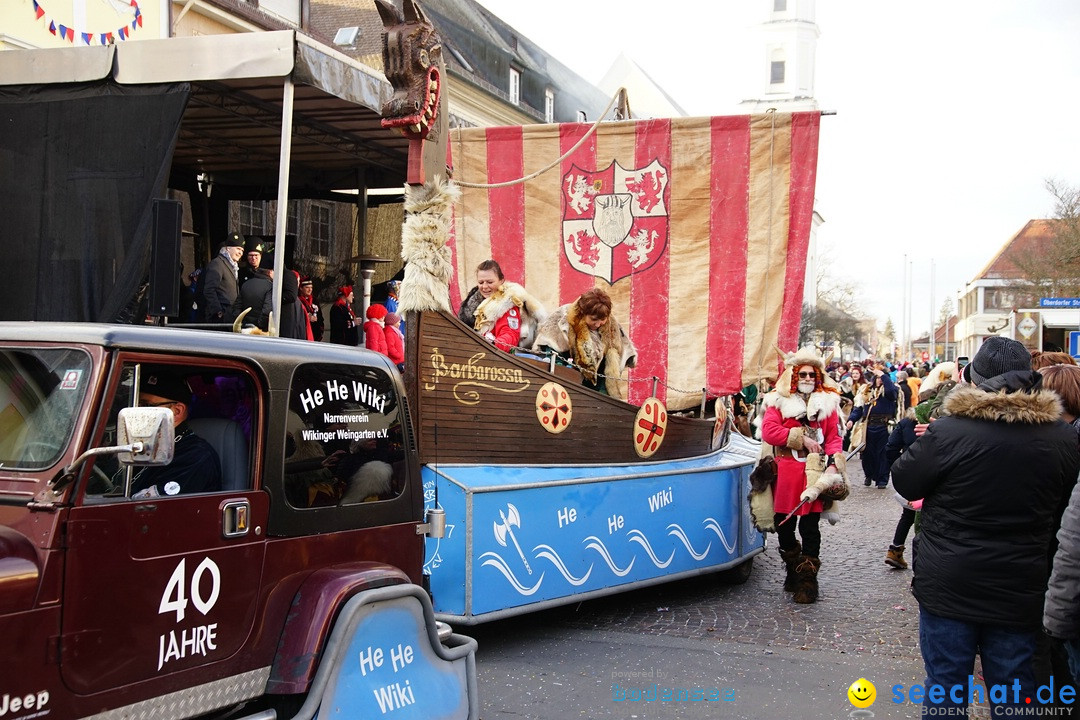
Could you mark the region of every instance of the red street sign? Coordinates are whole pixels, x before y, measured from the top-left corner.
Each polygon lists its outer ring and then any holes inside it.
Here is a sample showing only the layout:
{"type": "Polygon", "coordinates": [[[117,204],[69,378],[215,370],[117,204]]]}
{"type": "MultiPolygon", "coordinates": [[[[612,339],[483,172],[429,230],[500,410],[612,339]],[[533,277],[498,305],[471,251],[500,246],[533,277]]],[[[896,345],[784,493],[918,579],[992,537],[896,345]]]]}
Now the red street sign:
{"type": "Polygon", "coordinates": [[[921,360],[924,362],[928,362],[930,357],[929,352],[924,350],[921,354],[921,360]]]}

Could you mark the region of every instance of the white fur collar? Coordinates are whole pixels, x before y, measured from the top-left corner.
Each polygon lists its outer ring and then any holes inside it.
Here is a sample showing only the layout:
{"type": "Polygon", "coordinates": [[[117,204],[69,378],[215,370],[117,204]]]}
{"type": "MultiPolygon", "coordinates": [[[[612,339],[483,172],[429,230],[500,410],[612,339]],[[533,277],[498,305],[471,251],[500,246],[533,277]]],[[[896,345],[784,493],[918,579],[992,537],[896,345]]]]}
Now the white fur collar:
{"type": "Polygon", "coordinates": [[[764,395],[763,402],[764,407],[776,407],[784,418],[799,418],[805,416],[809,421],[821,420],[838,411],[840,402],[840,395],[830,392],[815,392],[810,394],[809,401],[805,401],[801,395],[797,394],[785,397],[774,391],[764,395]]]}

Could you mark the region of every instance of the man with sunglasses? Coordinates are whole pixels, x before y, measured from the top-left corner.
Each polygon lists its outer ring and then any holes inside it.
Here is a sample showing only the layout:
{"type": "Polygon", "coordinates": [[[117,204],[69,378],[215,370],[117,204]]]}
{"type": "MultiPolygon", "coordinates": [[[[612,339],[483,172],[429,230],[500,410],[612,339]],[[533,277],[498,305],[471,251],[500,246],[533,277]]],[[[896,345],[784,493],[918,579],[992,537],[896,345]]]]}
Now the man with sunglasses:
{"type": "Polygon", "coordinates": [[[132,480],[131,497],[137,499],[152,497],[217,491],[221,490],[221,476],[220,461],[215,450],[207,441],[194,434],[186,424],[191,392],[186,380],[163,372],[150,372],[145,373],[140,386],[139,407],[168,407],[172,412],[176,432],[173,461],[168,465],[143,467],[137,471],[132,480]]]}
{"type": "Polygon", "coordinates": [[[777,531],[781,557],[786,565],[785,590],[791,592],[796,603],[805,604],[817,601],[820,542],[819,520],[826,504],[818,495],[835,484],[847,491],[842,475],[845,469],[838,415],[841,396],[837,387],[824,373],[825,363],[811,345],[785,358],[785,370],[778,380],[775,390],[763,397],[764,416],[762,426],[763,451],[771,452],[776,464],[776,484],[770,496],[752,496],[750,502],[755,518],[768,518],[771,510],[772,522],[758,529],[777,531]],[[801,541],[796,540],[796,522],[801,541]]]}

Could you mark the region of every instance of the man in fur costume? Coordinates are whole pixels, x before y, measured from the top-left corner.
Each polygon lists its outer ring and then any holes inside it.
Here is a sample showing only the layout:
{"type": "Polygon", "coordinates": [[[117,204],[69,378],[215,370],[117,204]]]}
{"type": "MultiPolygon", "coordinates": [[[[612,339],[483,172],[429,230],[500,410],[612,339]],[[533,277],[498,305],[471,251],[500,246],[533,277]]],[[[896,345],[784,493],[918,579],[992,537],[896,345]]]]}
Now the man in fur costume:
{"type": "Polygon", "coordinates": [[[493,260],[486,260],[477,267],[477,281],[478,293],[483,299],[475,309],[474,330],[500,349],[506,351],[518,346],[529,347],[535,335],[537,324],[546,318],[546,312],[541,303],[533,297],[519,284],[506,281],[499,265],[493,260]]]}
{"type": "Polygon", "coordinates": [[[820,541],[819,521],[826,504],[818,497],[826,489],[842,498],[846,493],[845,466],[839,422],[840,392],[824,372],[825,364],[813,347],[806,347],[785,358],[785,371],[778,380],[775,390],[765,395],[763,400],[764,414],[762,425],[763,452],[771,452],[775,459],[776,475],[775,490],[751,493],[751,507],[755,517],[776,530],[782,558],[786,565],[785,590],[793,592],[796,603],[813,603],[817,600],[820,541]],[[785,516],[794,510],[796,515],[781,525],[785,516]],[[795,518],[802,543],[795,538],[795,518]],[[768,523],[770,508],[774,514],[768,523]]]}
{"type": "Polygon", "coordinates": [[[620,378],[627,367],[634,367],[636,360],[636,349],[611,313],[612,303],[609,296],[598,287],[585,292],[573,303],[562,306],[551,315],[539,327],[533,350],[553,352],[571,360],[582,373],[584,386],[625,401],[626,393],[620,378]]]}

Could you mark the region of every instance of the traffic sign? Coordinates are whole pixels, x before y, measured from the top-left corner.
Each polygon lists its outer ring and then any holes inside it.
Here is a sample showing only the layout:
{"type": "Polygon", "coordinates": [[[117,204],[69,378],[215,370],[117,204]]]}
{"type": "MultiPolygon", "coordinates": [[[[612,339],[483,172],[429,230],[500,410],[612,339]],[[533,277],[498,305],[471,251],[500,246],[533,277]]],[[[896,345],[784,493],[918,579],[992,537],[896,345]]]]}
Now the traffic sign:
{"type": "Polygon", "coordinates": [[[921,360],[924,362],[928,362],[930,358],[930,355],[928,351],[922,351],[921,356],[921,360]]]}
{"type": "Polygon", "coordinates": [[[1069,331],[1069,354],[1075,358],[1080,358],[1080,331],[1069,331]]]}
{"type": "Polygon", "coordinates": [[[1040,298],[1039,307],[1062,308],[1080,308],[1080,298],[1040,298]]]}

